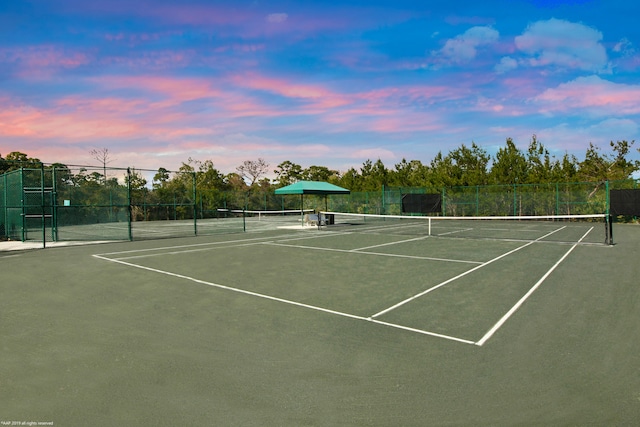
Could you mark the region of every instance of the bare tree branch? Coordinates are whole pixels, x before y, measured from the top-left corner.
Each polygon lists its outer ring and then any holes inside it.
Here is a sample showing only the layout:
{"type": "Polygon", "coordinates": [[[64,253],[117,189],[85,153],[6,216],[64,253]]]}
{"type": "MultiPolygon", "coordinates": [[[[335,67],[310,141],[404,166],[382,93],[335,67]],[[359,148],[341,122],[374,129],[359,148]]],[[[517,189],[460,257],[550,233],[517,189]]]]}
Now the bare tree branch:
{"type": "Polygon", "coordinates": [[[267,173],[269,169],[269,164],[262,158],[257,159],[259,160],[253,161],[249,161],[251,160],[244,161],[242,165],[237,167],[236,169],[243,179],[249,180],[250,184],[248,185],[252,186],[263,176],[267,173]]]}

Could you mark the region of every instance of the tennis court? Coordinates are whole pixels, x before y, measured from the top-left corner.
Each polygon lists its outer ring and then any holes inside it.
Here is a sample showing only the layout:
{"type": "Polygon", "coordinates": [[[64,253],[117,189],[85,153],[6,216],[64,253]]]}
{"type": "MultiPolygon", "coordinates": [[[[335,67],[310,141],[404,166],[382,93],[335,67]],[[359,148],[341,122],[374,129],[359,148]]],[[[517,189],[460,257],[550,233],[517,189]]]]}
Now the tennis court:
{"type": "Polygon", "coordinates": [[[264,227],[254,232],[68,247],[3,254],[2,317],[3,354],[0,420],[52,421],[57,425],[173,425],[177,423],[220,425],[633,425],[640,416],[640,328],[637,322],[640,228],[630,224],[616,224],[616,245],[604,245],[605,226],[595,221],[439,222],[429,223],[370,217],[341,219],[336,216],[332,225],[318,228],[264,227]]]}

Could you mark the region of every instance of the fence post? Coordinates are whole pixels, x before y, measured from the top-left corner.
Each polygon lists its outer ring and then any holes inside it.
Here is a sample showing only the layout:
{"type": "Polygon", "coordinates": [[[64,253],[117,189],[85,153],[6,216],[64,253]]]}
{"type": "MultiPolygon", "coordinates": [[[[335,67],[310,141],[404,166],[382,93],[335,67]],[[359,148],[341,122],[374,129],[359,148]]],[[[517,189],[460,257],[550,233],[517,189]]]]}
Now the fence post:
{"type": "Polygon", "coordinates": [[[4,210],[0,215],[1,224],[0,222],[0,237],[9,236],[9,232],[7,222],[8,209],[7,202],[7,185],[6,172],[0,175],[0,177],[2,180],[2,184],[0,187],[2,190],[2,194],[0,194],[2,200],[0,204],[0,209],[4,210]]]}
{"type": "Polygon", "coordinates": [[[479,185],[476,185],[476,216],[479,216],[479,185]]]}
{"type": "Polygon", "coordinates": [[[22,213],[21,218],[21,241],[24,242],[26,241],[26,209],[25,205],[26,199],[25,201],[24,180],[24,170],[22,166],[20,168],[20,184],[19,189],[20,187],[21,201],[21,209],[22,213]]]}
{"type": "Polygon", "coordinates": [[[51,223],[52,225],[52,239],[54,242],[58,241],[58,237],[57,216],[58,212],[57,199],[57,189],[56,168],[52,166],[52,191],[51,195],[52,215],[51,223]]]}
{"type": "Polygon", "coordinates": [[[127,168],[127,189],[128,211],[128,233],[129,241],[133,241],[132,226],[132,219],[133,209],[132,205],[131,186],[131,172],[130,168],[127,168]]]}
{"type": "Polygon", "coordinates": [[[194,235],[197,236],[197,189],[196,180],[197,182],[196,172],[192,172],[192,180],[193,202],[193,206],[194,228],[194,235]]]}
{"type": "Polygon", "coordinates": [[[44,164],[40,162],[40,170],[41,186],[40,190],[41,194],[41,222],[42,232],[43,248],[46,248],[46,218],[45,213],[46,215],[45,198],[45,183],[44,164]]]}
{"type": "Polygon", "coordinates": [[[364,206],[364,213],[370,213],[369,210],[368,202],[369,200],[369,195],[367,191],[364,191],[364,201],[365,199],[364,206]]]}

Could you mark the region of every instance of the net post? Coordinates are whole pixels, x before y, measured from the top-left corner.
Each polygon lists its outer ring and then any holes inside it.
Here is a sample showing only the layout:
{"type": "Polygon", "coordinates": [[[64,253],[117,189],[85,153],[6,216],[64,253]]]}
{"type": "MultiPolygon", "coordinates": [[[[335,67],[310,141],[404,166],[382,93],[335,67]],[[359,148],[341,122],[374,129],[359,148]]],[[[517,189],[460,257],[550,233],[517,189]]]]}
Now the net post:
{"type": "Polygon", "coordinates": [[[133,207],[132,206],[131,183],[131,170],[128,166],[127,171],[127,188],[128,210],[128,235],[129,241],[133,241],[132,226],[133,207]]]}
{"type": "Polygon", "coordinates": [[[605,181],[606,195],[606,210],[605,223],[606,231],[605,229],[606,239],[605,244],[613,245],[613,226],[612,224],[613,220],[613,216],[611,215],[610,202],[610,191],[609,180],[605,181]]]}
{"type": "Polygon", "coordinates": [[[605,218],[606,236],[606,241],[605,243],[609,245],[614,245],[613,234],[613,219],[614,221],[613,215],[607,214],[605,218]]]}

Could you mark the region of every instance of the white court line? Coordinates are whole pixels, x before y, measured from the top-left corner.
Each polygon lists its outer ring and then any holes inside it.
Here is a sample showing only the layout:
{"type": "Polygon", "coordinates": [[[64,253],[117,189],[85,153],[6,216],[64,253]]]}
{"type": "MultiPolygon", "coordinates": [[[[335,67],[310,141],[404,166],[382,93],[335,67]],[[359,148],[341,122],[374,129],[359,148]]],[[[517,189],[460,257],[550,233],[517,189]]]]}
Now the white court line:
{"type": "Polygon", "coordinates": [[[534,241],[529,242],[510,251],[477,266],[443,282],[400,302],[394,305],[371,316],[373,318],[378,317],[402,306],[431,292],[452,282],[484,267],[511,254],[516,252],[534,243],[538,240],[545,238],[554,233],[566,228],[566,225],[541,237],[534,241]]]}
{"type": "MultiPolygon", "coordinates": [[[[288,241],[312,239],[323,237],[333,237],[337,235],[347,235],[353,233],[347,232],[300,236],[298,232],[290,234],[286,234],[279,236],[270,236],[242,239],[203,243],[185,245],[167,246],[143,249],[138,249],[105,253],[97,254],[102,256],[111,255],[116,255],[132,253],[150,252],[163,251],[169,249],[196,248],[201,247],[220,246],[230,244],[235,244],[224,247],[236,247],[235,243],[253,242],[259,244],[266,240],[288,241]]],[[[174,251],[170,254],[176,254],[180,251],[174,251]]],[[[189,252],[193,250],[188,249],[183,252],[189,252]]],[[[166,252],[158,255],[168,254],[166,252]]],[[[214,250],[218,248],[210,248],[214,250]]],[[[206,248],[202,250],[209,250],[206,248]]]]}
{"type": "Polygon", "coordinates": [[[551,267],[540,279],[517,303],[475,344],[481,346],[515,313],[519,308],[548,277],[567,257],[578,245],[593,229],[593,226],[551,267]]]}
{"type": "Polygon", "coordinates": [[[363,318],[363,319],[377,324],[384,325],[400,329],[418,333],[435,337],[442,338],[463,343],[470,344],[475,344],[473,341],[441,334],[436,333],[418,329],[396,324],[391,323],[378,320],[370,318],[363,318]]]}
{"type": "Polygon", "coordinates": [[[117,260],[125,260],[146,258],[162,256],[169,255],[175,255],[206,251],[219,250],[223,250],[229,248],[252,246],[260,245],[267,242],[253,242],[241,243],[223,246],[192,249],[174,251],[150,254],[127,256],[129,257],[118,257],[117,260]]]}
{"type": "Polygon", "coordinates": [[[473,230],[473,228],[465,228],[467,229],[462,229],[448,232],[444,233],[440,233],[436,235],[438,236],[442,236],[449,235],[453,234],[460,233],[473,230]]]}
{"type": "Polygon", "coordinates": [[[375,245],[359,248],[353,249],[350,251],[362,251],[368,249],[398,244],[414,241],[423,240],[428,238],[430,236],[423,236],[421,237],[391,242],[375,245]]]}
{"type": "Polygon", "coordinates": [[[117,259],[109,258],[98,255],[92,255],[93,257],[107,261],[166,275],[225,290],[287,304],[326,313],[377,324],[431,336],[473,345],[475,342],[459,338],[408,327],[361,316],[328,309],[285,299],[232,287],[214,283],[179,274],[153,268],[127,262],[117,259]]]}
{"type": "Polygon", "coordinates": [[[479,261],[475,261],[429,257],[409,255],[396,254],[382,253],[365,251],[358,249],[353,249],[349,250],[345,249],[324,248],[309,246],[285,244],[271,241],[272,242],[261,242],[262,244],[269,245],[293,248],[325,251],[332,252],[353,253],[369,255],[391,257],[426,260],[461,263],[476,264],[483,264],[479,261]]]}
{"type": "Polygon", "coordinates": [[[345,231],[338,232],[333,231],[329,232],[319,232],[318,234],[310,235],[306,235],[302,236],[298,235],[295,237],[288,238],[288,236],[281,236],[287,238],[281,239],[279,236],[276,240],[279,242],[283,242],[301,240],[316,239],[326,237],[332,237],[350,235],[355,233],[351,232],[345,231]]]}
{"type": "MultiPolygon", "coordinates": [[[[194,244],[185,245],[167,246],[154,248],[142,249],[138,249],[123,251],[96,254],[100,256],[115,255],[145,252],[162,251],[168,249],[193,248],[199,247],[208,246],[224,245],[230,243],[236,243],[256,241],[260,243],[265,240],[274,239],[275,236],[268,236],[264,237],[260,237],[247,239],[242,239],[232,240],[217,242],[213,242],[194,244]]],[[[285,237],[289,235],[279,236],[280,237],[285,237]]],[[[291,234],[292,237],[295,234],[291,234]]]]}
{"type": "Polygon", "coordinates": [[[480,230],[487,231],[499,231],[514,232],[512,231],[521,232],[526,232],[537,233],[541,231],[542,230],[532,229],[515,229],[517,230],[504,228],[505,229],[495,228],[479,228],[480,230]]]}

